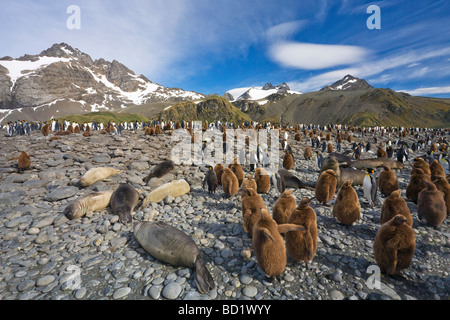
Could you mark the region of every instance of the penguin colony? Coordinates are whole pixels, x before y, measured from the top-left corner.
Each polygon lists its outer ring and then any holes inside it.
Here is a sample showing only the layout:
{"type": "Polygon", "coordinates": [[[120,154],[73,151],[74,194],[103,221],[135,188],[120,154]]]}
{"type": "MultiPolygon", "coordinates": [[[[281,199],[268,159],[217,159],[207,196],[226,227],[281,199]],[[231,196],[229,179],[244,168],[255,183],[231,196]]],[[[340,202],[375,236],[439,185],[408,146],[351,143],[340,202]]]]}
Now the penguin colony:
{"type": "MultiPolygon", "coordinates": [[[[288,256],[295,262],[302,261],[306,263],[311,262],[316,254],[318,234],[316,213],[311,204],[316,207],[329,204],[332,200],[333,216],[338,223],[351,226],[360,219],[361,205],[359,199],[366,198],[370,207],[375,202],[378,191],[384,199],[382,209],[379,213],[380,225],[373,242],[374,260],[382,271],[390,275],[396,274],[410,266],[415,249],[414,226],[416,224],[437,228],[446,220],[449,209],[449,186],[445,169],[433,154],[439,151],[436,146],[421,158],[414,158],[405,198],[417,204],[417,215],[419,219],[414,221],[404,198],[394,171],[387,166],[382,166],[383,171],[375,178],[376,169],[366,168],[369,178],[362,188],[355,189],[352,185],[352,181],[346,181],[339,190],[337,196],[337,176],[335,171],[329,169],[322,172],[315,183],[315,198],[301,200],[297,205],[291,190],[286,190],[268,206],[261,196],[274,187],[265,168],[259,167],[254,170],[254,180],[251,173],[247,173],[235,157],[233,164],[218,164],[208,167],[203,183],[205,191],[207,185],[209,194],[215,193],[220,184],[225,197],[235,197],[241,188],[241,202],[243,231],[252,237],[253,248],[258,264],[263,272],[270,278],[279,276],[284,272],[288,256]],[[268,211],[273,207],[272,216],[268,211]]],[[[379,146],[376,155],[366,153],[366,145],[360,144],[353,149],[353,159],[376,158],[391,158],[394,150],[391,145],[379,146]]],[[[306,161],[311,161],[313,156],[312,150],[320,146],[314,131],[300,133],[298,127],[290,130],[298,143],[310,139],[316,146],[305,148],[304,157],[306,161]]],[[[155,166],[144,181],[146,184],[151,178],[162,176],[173,170],[173,163],[165,161],[155,166]]],[[[356,132],[333,129],[333,133],[336,137],[335,143],[340,152],[345,140],[350,143],[358,139],[349,132],[356,132]]],[[[18,168],[22,171],[30,167],[29,156],[23,151],[20,156],[9,160],[19,160],[18,168]]],[[[300,166],[295,163],[290,151],[286,150],[283,160],[283,167],[288,170],[300,166]]],[[[163,134],[165,130],[158,125],[154,128],[145,127],[144,135],[163,134]]],[[[66,130],[54,132],[63,132],[67,135],[81,133],[80,127],[68,125],[66,130]]],[[[51,127],[47,124],[42,127],[42,134],[46,137],[51,134],[51,127]]],[[[328,150],[323,143],[321,152],[334,152],[333,144],[328,143],[328,150]]],[[[112,123],[104,130],[108,133],[118,130],[112,123]]],[[[327,141],[332,140],[332,134],[327,133],[327,141]]],[[[402,152],[401,160],[408,162],[402,152]]],[[[88,125],[86,132],[92,134],[88,125]]],[[[123,222],[130,222],[128,217],[123,222]]],[[[287,127],[281,130],[288,131],[287,127]]]]}

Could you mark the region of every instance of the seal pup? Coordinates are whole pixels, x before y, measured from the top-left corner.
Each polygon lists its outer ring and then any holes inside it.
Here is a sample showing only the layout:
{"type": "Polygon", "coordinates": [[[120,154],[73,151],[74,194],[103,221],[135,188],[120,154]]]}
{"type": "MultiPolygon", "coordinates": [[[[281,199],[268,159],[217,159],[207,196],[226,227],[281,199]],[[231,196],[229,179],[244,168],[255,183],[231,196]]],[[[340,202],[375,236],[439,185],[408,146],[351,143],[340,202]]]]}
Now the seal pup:
{"type": "Polygon", "coordinates": [[[294,224],[305,227],[305,231],[293,231],[287,232],[285,236],[287,252],[292,259],[296,261],[305,261],[307,269],[308,267],[308,263],[312,261],[317,249],[317,239],[318,235],[317,224],[317,217],[314,209],[309,206],[312,199],[305,198],[301,200],[296,209],[293,210],[288,220],[288,224],[294,224]]]}
{"type": "Polygon", "coordinates": [[[215,283],[204,262],[201,251],[191,237],[182,231],[164,222],[143,221],[139,222],[134,225],[134,236],[137,241],[144,249],[148,253],[155,258],[163,262],[176,266],[182,266],[194,269],[194,277],[196,285],[201,293],[208,294],[210,290],[215,288],[215,283]]]}
{"type": "Polygon", "coordinates": [[[427,188],[421,190],[418,195],[417,207],[419,219],[423,219],[430,225],[436,228],[440,226],[445,219],[447,215],[447,211],[443,193],[439,191],[434,183],[423,180],[427,188]]]}
{"type": "Polygon", "coordinates": [[[380,223],[383,224],[387,222],[396,216],[400,214],[404,216],[407,221],[407,224],[412,227],[413,225],[413,221],[412,216],[410,210],[407,205],[405,200],[401,196],[401,190],[394,190],[391,195],[387,197],[383,203],[381,210],[380,217],[380,223]]]}
{"type": "Polygon", "coordinates": [[[284,187],[286,188],[303,189],[314,190],[315,186],[314,185],[303,182],[298,178],[290,171],[283,168],[278,168],[278,173],[283,180],[284,182],[284,187]]]}
{"type": "Polygon", "coordinates": [[[393,193],[392,192],[399,189],[399,183],[395,171],[391,170],[389,166],[383,166],[383,171],[379,173],[378,180],[378,186],[380,193],[384,195],[385,196],[389,196],[393,193]]]}
{"type": "Polygon", "coordinates": [[[119,221],[124,224],[131,223],[132,221],[132,217],[131,215],[134,209],[137,205],[139,201],[139,194],[137,190],[131,185],[126,183],[122,183],[113,193],[111,197],[111,207],[114,213],[119,216],[119,221]]]}
{"type": "Polygon", "coordinates": [[[361,207],[358,196],[356,192],[352,186],[352,180],[347,180],[342,186],[339,191],[337,195],[336,200],[333,206],[332,213],[333,215],[339,223],[348,226],[349,226],[361,219],[361,207]]]}
{"type": "Polygon", "coordinates": [[[237,195],[239,191],[239,184],[238,180],[236,176],[231,169],[227,168],[226,167],[223,171],[221,178],[222,182],[222,187],[223,191],[227,197],[229,197],[237,195]]]}
{"type": "Polygon", "coordinates": [[[30,156],[31,157],[33,157],[33,155],[30,155],[25,152],[26,151],[21,151],[20,155],[16,157],[10,159],[7,161],[17,160],[18,168],[18,172],[22,173],[25,170],[30,168],[31,164],[30,156]]]}
{"type": "Polygon", "coordinates": [[[84,216],[88,212],[92,212],[99,211],[104,209],[110,205],[110,201],[114,190],[105,191],[90,193],[75,200],[70,203],[65,209],[63,213],[67,218],[71,220],[80,218],[84,216]]]}
{"type": "Polygon", "coordinates": [[[415,236],[414,231],[407,223],[406,218],[402,215],[398,215],[393,218],[381,226],[377,232],[373,244],[374,258],[381,271],[389,275],[398,274],[400,271],[409,267],[415,250],[415,236]]]}
{"type": "Polygon", "coordinates": [[[267,208],[262,197],[252,188],[242,190],[241,198],[241,202],[243,227],[244,232],[252,236],[252,231],[255,224],[260,218],[260,212],[261,208],[267,208]]]}
{"type": "Polygon", "coordinates": [[[297,206],[296,200],[292,195],[293,190],[285,190],[276,201],[272,210],[272,216],[277,224],[284,224],[288,223],[288,220],[292,212],[297,206]]]}
{"type": "Polygon", "coordinates": [[[262,193],[266,193],[269,191],[270,187],[270,177],[266,169],[262,168],[257,168],[255,171],[255,181],[257,185],[257,189],[256,191],[261,194],[262,193]]]}
{"type": "Polygon", "coordinates": [[[80,187],[88,187],[98,181],[104,180],[111,176],[116,175],[120,173],[120,171],[114,168],[110,167],[95,167],[97,168],[93,168],[89,169],[86,173],[84,173],[80,179],[77,184],[80,187]]]}
{"type": "Polygon", "coordinates": [[[406,198],[417,204],[419,192],[426,187],[425,181],[431,182],[430,177],[429,175],[424,172],[421,168],[413,168],[409,183],[408,184],[406,190],[406,198]]]}
{"type": "Polygon", "coordinates": [[[208,193],[210,194],[215,193],[218,185],[218,180],[216,175],[212,166],[209,166],[204,178],[202,186],[204,191],[206,188],[206,184],[208,187],[208,193]]]}
{"type": "Polygon", "coordinates": [[[165,160],[158,164],[154,167],[146,178],[144,178],[144,182],[147,184],[152,178],[157,177],[155,178],[160,178],[162,177],[171,171],[175,168],[175,163],[171,160],[165,160]]]}
{"type": "Polygon", "coordinates": [[[254,226],[252,234],[252,242],[258,265],[266,275],[268,277],[272,279],[280,275],[284,272],[287,262],[286,249],[284,241],[280,233],[286,233],[290,231],[300,230],[304,230],[304,227],[293,224],[287,224],[279,225],[273,220],[266,208],[262,208],[261,211],[260,218],[254,226]]]}
{"type": "Polygon", "coordinates": [[[321,203],[325,205],[332,200],[335,194],[336,189],[337,185],[337,175],[333,170],[329,169],[330,170],[323,171],[320,175],[315,188],[315,197],[319,203],[321,203]]]}

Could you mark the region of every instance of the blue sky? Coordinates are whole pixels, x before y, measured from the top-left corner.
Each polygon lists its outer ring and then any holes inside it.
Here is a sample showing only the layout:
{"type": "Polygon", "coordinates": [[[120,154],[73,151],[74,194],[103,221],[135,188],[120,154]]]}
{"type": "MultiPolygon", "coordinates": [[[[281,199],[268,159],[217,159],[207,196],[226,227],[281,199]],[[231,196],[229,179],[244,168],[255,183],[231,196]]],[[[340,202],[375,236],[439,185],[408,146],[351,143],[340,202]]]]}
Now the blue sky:
{"type": "Polygon", "coordinates": [[[75,0],[63,1],[0,0],[0,56],[8,55],[16,58],[25,54],[36,54],[56,43],[65,42],[97,59],[118,60],[134,71],[162,85],[205,93],[224,93],[231,88],[261,86],[270,81],[274,85],[286,82],[292,89],[307,92],[317,90],[350,74],[365,79],[375,87],[390,88],[415,95],[450,97],[450,2],[446,0],[438,1],[379,1],[275,0],[175,0],[79,1],[75,0]],[[366,9],[371,5],[378,5],[381,13],[381,29],[369,30],[366,23],[370,16],[366,9]],[[66,11],[71,4],[80,7],[80,29],[70,30],[65,23],[71,14],[66,11]]]}

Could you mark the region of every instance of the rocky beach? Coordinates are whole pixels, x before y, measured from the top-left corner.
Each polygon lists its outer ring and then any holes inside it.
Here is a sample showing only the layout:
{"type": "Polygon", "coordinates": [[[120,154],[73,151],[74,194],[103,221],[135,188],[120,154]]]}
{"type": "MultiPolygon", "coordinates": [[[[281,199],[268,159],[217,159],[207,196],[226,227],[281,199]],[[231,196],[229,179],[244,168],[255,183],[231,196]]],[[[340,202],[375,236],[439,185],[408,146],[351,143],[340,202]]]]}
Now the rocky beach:
{"type": "MultiPolygon", "coordinates": [[[[411,212],[416,240],[416,248],[410,267],[395,276],[381,275],[378,285],[374,285],[374,268],[373,241],[380,226],[380,211],[384,196],[378,195],[378,202],[372,208],[363,196],[362,186],[355,186],[361,205],[362,218],[351,227],[340,225],[332,215],[332,203],[325,206],[313,200],[310,206],[316,211],[318,230],[318,248],[313,261],[307,265],[289,259],[280,280],[270,281],[258,266],[252,246],[252,240],[242,229],[241,195],[226,198],[220,185],[214,195],[201,187],[207,167],[195,165],[178,165],[173,171],[161,178],[154,178],[146,186],[143,181],[154,165],[170,158],[174,144],[169,134],[146,136],[143,130],[123,130],[121,136],[100,133],[95,130],[90,138],[75,133],[51,141],[36,130],[29,135],[7,137],[2,133],[0,142],[0,300],[237,300],[448,300],[450,291],[450,231],[447,218],[439,228],[434,228],[418,218],[416,204],[406,200],[411,212]],[[151,202],[133,213],[133,221],[164,221],[191,236],[202,252],[206,265],[217,286],[207,294],[200,293],[193,280],[193,269],[173,266],[159,261],[148,254],[134,238],[132,224],[123,225],[109,207],[99,212],[89,212],[80,219],[69,220],[63,213],[68,204],[82,196],[95,191],[114,190],[121,183],[130,183],[145,197],[160,185],[183,178],[189,183],[190,191],[179,197],[166,196],[161,202],[151,202]],[[77,186],[78,180],[88,169],[105,166],[119,169],[120,173],[85,188],[77,186]],[[17,162],[7,160],[19,155],[21,150],[33,155],[30,169],[18,174],[17,162]]],[[[304,160],[303,150],[310,143],[306,137],[300,142],[294,140],[294,132],[289,132],[289,140],[295,161],[292,171],[303,182],[314,184],[320,175],[314,160],[304,160]]],[[[404,169],[396,171],[404,199],[414,157],[424,154],[423,150],[410,155],[404,169]]],[[[275,188],[271,186],[270,191],[262,196],[270,212],[278,197],[275,188]]],[[[314,196],[314,190],[296,189],[293,193],[298,203],[302,198],[314,196]]],[[[351,148],[351,143],[344,141],[342,145],[343,151],[351,148]]],[[[243,165],[244,172],[254,174],[248,165],[243,165]]],[[[362,158],[376,157],[372,154],[363,153],[362,158]]],[[[388,141],[386,136],[378,139],[378,143],[388,141]]],[[[284,153],[280,149],[280,164],[284,153]]],[[[391,140],[398,139],[393,132],[391,140]]],[[[361,137],[354,133],[356,141],[361,137]]]]}

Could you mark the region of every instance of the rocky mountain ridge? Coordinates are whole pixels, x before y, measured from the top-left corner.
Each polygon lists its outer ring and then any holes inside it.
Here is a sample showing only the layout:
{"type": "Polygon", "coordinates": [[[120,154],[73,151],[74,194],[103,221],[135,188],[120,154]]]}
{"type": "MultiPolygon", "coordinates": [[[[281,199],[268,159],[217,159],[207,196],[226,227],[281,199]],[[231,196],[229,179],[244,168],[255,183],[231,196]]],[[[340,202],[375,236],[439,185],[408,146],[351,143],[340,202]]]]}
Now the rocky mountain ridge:
{"type": "MultiPolygon", "coordinates": [[[[167,88],[151,81],[142,75],[138,75],[117,60],[110,62],[103,59],[94,60],[88,55],[64,43],[56,44],[37,55],[25,55],[19,58],[4,57],[0,59],[0,108],[6,116],[11,113],[24,112],[24,118],[32,111],[36,111],[39,107],[44,115],[60,113],[61,115],[68,112],[79,113],[94,111],[99,109],[112,110],[124,109],[132,105],[138,105],[150,102],[167,101],[174,102],[186,100],[202,99],[205,95],[176,88],[167,88]]],[[[4,118],[5,116],[0,114],[0,118],[4,118]]]]}

